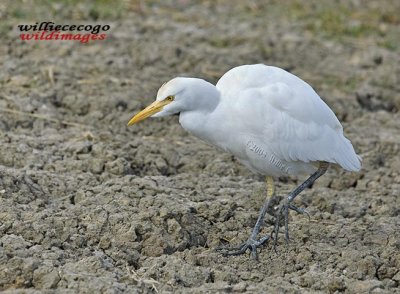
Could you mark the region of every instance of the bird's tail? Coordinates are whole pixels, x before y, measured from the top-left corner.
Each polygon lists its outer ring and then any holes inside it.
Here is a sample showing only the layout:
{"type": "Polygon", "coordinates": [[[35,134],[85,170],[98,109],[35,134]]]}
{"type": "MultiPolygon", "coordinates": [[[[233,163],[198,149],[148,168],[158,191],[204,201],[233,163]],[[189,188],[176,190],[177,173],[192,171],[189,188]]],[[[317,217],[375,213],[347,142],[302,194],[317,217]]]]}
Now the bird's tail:
{"type": "Polygon", "coordinates": [[[362,160],[361,156],[357,155],[352,144],[351,143],[347,138],[343,136],[342,141],[339,145],[335,160],[340,166],[348,171],[359,171],[361,168],[362,162],[362,160]]]}

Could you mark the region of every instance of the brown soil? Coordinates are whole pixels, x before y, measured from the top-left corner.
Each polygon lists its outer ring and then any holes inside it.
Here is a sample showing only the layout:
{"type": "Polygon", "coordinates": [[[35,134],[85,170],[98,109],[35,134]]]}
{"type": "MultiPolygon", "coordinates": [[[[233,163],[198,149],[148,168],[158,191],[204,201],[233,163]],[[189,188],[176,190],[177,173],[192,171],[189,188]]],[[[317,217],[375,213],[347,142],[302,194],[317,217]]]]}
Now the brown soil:
{"type": "MultiPolygon", "coordinates": [[[[83,4],[78,1],[26,1],[3,1],[0,5],[0,65],[0,290],[10,293],[24,288],[27,293],[52,289],[68,292],[99,293],[173,292],[182,293],[227,292],[296,292],[399,293],[400,273],[400,114],[400,76],[399,1],[162,1],[123,1],[119,2],[95,1],[83,4]],[[363,170],[357,174],[333,168],[313,186],[298,197],[296,203],[309,211],[312,219],[291,213],[291,242],[287,247],[280,238],[277,253],[269,243],[260,251],[259,262],[252,261],[248,254],[236,257],[223,257],[213,249],[228,241],[233,244],[246,241],[265,196],[263,179],[249,172],[231,157],[185,133],[175,117],[149,120],[130,128],[125,125],[134,113],[152,101],[162,83],[178,75],[201,77],[214,82],[231,67],[251,63],[263,63],[283,67],[308,81],[331,107],[342,122],[346,133],[363,159],[363,170]],[[20,41],[17,25],[48,20],[61,23],[99,23],[112,25],[106,40],[82,44],[76,41],[20,41]]],[[[277,184],[278,193],[283,196],[303,179],[288,179],[277,184]]],[[[274,218],[269,215],[263,233],[271,231],[274,218]]]]}

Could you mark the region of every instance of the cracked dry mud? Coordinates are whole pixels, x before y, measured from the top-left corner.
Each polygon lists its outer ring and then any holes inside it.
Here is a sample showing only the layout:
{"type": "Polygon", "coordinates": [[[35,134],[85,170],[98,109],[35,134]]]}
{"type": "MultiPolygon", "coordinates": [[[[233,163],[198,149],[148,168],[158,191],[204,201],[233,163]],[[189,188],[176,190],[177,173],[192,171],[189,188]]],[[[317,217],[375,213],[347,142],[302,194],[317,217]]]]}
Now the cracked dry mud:
{"type": "MultiPolygon", "coordinates": [[[[101,0],[88,4],[73,4],[61,1],[33,6],[31,1],[4,1],[0,6],[1,27],[0,62],[0,289],[7,293],[22,291],[29,293],[53,289],[57,292],[108,293],[169,292],[188,293],[219,292],[296,292],[399,293],[400,273],[400,156],[400,71],[398,1],[340,1],[339,8],[323,1],[298,2],[294,1],[175,1],[167,2],[127,1],[117,2],[109,14],[101,0]],[[225,258],[213,250],[220,244],[244,242],[250,233],[264,199],[264,180],[249,172],[231,157],[187,134],[180,128],[176,117],[150,120],[128,129],[125,125],[131,115],[152,101],[159,86],[176,75],[202,77],[212,82],[232,67],[248,63],[263,63],[284,67],[308,81],[331,107],[343,123],[346,133],[363,159],[363,169],[358,174],[332,168],[312,187],[298,197],[295,204],[308,209],[312,220],[292,213],[290,226],[292,242],[286,247],[281,237],[277,253],[268,244],[259,253],[259,262],[255,263],[247,255],[225,258]],[[62,23],[93,22],[97,15],[97,22],[110,24],[112,28],[106,40],[83,45],[77,42],[23,42],[18,39],[17,25],[50,19],[62,23]]],[[[278,183],[277,191],[282,197],[302,179],[287,179],[278,183]]],[[[273,216],[268,216],[262,232],[269,233],[273,226],[273,216]]]]}

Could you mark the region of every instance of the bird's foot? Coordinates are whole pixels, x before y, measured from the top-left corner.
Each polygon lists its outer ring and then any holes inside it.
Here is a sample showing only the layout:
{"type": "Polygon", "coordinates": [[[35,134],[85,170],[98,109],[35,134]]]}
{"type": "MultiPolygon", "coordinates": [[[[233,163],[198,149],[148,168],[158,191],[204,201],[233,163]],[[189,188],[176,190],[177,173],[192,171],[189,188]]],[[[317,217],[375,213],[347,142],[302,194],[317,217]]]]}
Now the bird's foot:
{"type": "Polygon", "coordinates": [[[280,224],[282,217],[284,218],[285,232],[285,241],[287,245],[289,242],[289,223],[288,219],[289,213],[289,209],[295,211],[300,214],[306,214],[310,220],[310,216],[308,212],[303,208],[299,208],[294,205],[289,201],[286,199],[284,201],[279,207],[277,211],[275,224],[274,233],[274,250],[276,251],[277,242],[279,233],[280,224]]]}
{"type": "Polygon", "coordinates": [[[246,242],[241,244],[237,246],[228,247],[222,246],[217,248],[216,250],[222,253],[223,256],[235,256],[243,254],[249,249],[251,254],[252,259],[257,260],[258,258],[257,248],[261,247],[263,245],[271,238],[269,234],[257,240],[253,238],[250,237],[246,242]]]}

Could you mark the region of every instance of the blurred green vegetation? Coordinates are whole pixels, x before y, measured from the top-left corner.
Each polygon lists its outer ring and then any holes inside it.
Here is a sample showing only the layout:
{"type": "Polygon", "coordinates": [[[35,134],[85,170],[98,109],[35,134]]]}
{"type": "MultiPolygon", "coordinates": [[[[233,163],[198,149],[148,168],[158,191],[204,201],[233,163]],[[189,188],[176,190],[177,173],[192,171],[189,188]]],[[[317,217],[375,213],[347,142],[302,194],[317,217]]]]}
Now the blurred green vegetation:
{"type": "MultiPolygon", "coordinates": [[[[378,0],[361,2],[357,5],[352,1],[304,0],[274,0],[264,1],[260,0],[246,1],[221,0],[217,1],[205,0],[171,0],[167,1],[157,0],[146,1],[142,0],[92,0],[88,1],[70,0],[15,0],[5,0],[0,3],[1,19],[8,18],[30,22],[49,20],[56,21],[66,20],[73,21],[83,20],[88,21],[110,21],[156,13],[163,17],[169,17],[172,21],[191,22],[191,16],[185,16],[186,10],[207,10],[211,13],[220,14],[229,14],[238,23],[251,19],[266,27],[269,22],[285,20],[292,23],[297,29],[341,43],[347,39],[358,40],[365,38],[372,38],[381,46],[390,50],[398,50],[400,46],[399,28],[400,24],[400,0],[378,0]]],[[[226,47],[232,42],[240,42],[240,38],[235,41],[221,38],[222,42],[216,42],[215,46],[226,47]]]]}
{"type": "Polygon", "coordinates": [[[100,0],[81,1],[77,0],[41,0],[37,1],[29,0],[19,0],[15,1],[6,1],[7,11],[8,16],[18,19],[23,19],[29,21],[39,21],[44,18],[55,20],[89,20],[93,21],[102,20],[113,20],[121,18],[127,13],[127,8],[132,1],[116,0],[118,1],[100,0]]]}
{"type": "Polygon", "coordinates": [[[299,1],[295,1],[292,7],[292,10],[296,19],[304,21],[308,30],[315,32],[320,32],[329,36],[338,36],[361,37],[373,34],[380,33],[382,29],[379,27],[383,24],[400,24],[400,17],[398,11],[393,10],[392,7],[383,5],[378,9],[373,6],[360,6],[356,8],[352,6],[350,0],[346,5],[341,2],[332,1],[328,2],[324,1],[316,2],[310,7],[311,2],[299,1]],[[303,5],[307,3],[310,5],[303,5]]]}

